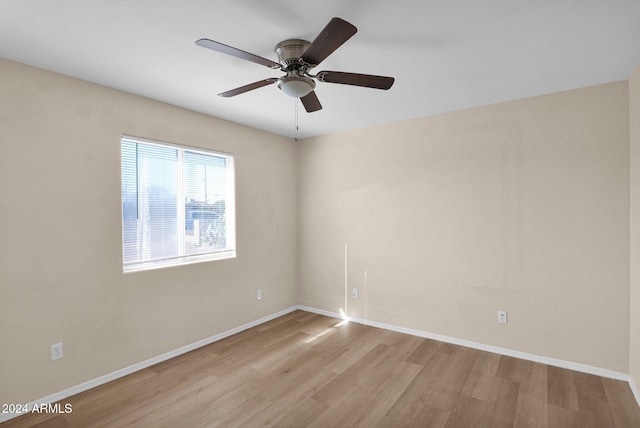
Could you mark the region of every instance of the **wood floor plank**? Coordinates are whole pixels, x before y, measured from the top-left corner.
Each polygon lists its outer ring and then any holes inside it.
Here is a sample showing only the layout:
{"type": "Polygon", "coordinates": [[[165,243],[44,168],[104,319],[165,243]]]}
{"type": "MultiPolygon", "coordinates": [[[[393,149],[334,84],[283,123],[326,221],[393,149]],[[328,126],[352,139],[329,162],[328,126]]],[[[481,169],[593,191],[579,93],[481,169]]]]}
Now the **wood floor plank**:
{"type": "MultiPolygon", "coordinates": [[[[533,362],[520,359],[504,355],[503,354],[500,358],[499,364],[496,372],[496,376],[513,380],[519,382],[521,382],[529,380],[532,372],[538,364],[533,362]]],[[[546,390],[546,378],[544,389],[546,390]]]]}
{"type": "Polygon", "coordinates": [[[352,333],[348,349],[342,354],[340,359],[335,360],[328,363],[327,369],[335,371],[337,373],[342,373],[345,371],[373,349],[380,344],[384,337],[390,334],[391,332],[384,330],[351,323],[344,325],[344,331],[352,333]]]}
{"type": "Polygon", "coordinates": [[[404,361],[389,363],[394,358],[387,358],[377,365],[371,374],[366,379],[362,379],[354,386],[355,390],[350,394],[340,396],[316,419],[308,427],[346,426],[357,426],[368,427],[372,426],[385,416],[388,410],[418,373],[421,367],[404,361]]]}
{"type": "MultiPolygon", "coordinates": [[[[427,405],[423,405],[415,414],[412,418],[403,420],[396,419],[393,421],[402,423],[402,426],[407,426],[413,428],[444,428],[447,424],[451,415],[452,411],[441,409],[427,405]]],[[[398,425],[386,425],[385,427],[396,426],[398,425]]]]}
{"type": "Polygon", "coordinates": [[[312,398],[318,389],[326,385],[338,375],[328,370],[310,371],[309,367],[303,367],[286,380],[282,379],[271,378],[253,390],[251,394],[274,403],[255,418],[256,425],[280,426],[280,420],[293,420],[288,415],[293,412],[297,416],[310,422],[329,406],[312,398]],[[299,405],[294,404],[292,409],[292,403],[304,403],[316,416],[302,415],[299,405]],[[258,424],[258,420],[263,422],[258,424]]]}
{"type": "Polygon", "coordinates": [[[454,409],[456,402],[459,398],[467,378],[475,362],[474,358],[479,351],[465,349],[454,354],[437,352],[423,368],[390,410],[388,414],[393,420],[404,420],[408,415],[410,419],[419,415],[425,405],[445,410],[454,409]]]}
{"type": "Polygon", "coordinates": [[[568,410],[579,411],[580,407],[578,403],[578,399],[572,371],[567,369],[549,366],[547,370],[548,381],[547,390],[548,398],[548,403],[555,405],[568,410]]]}
{"type": "Polygon", "coordinates": [[[302,311],[296,311],[209,345],[66,399],[60,405],[71,404],[74,412],[67,414],[28,414],[1,424],[0,428],[31,427],[249,427],[435,427],[634,428],[640,427],[640,410],[627,383],[477,350],[334,319],[302,311]]]}
{"type": "Polygon", "coordinates": [[[422,343],[417,347],[407,359],[407,361],[424,366],[424,365],[428,364],[429,361],[438,350],[442,344],[442,342],[440,342],[428,339],[424,339],[422,343]]]}
{"type": "Polygon", "coordinates": [[[510,380],[497,377],[493,377],[493,384],[496,390],[490,397],[494,400],[489,402],[491,405],[489,414],[490,426],[497,427],[512,427],[514,423],[519,391],[520,383],[510,380]]]}
{"type": "Polygon", "coordinates": [[[482,351],[477,351],[469,348],[465,349],[462,348],[454,354],[444,353],[444,364],[440,366],[441,372],[434,375],[432,381],[432,386],[423,394],[423,398],[434,406],[443,409],[453,409],[457,400],[460,396],[465,383],[475,363],[475,357],[482,351]]]}
{"type": "Polygon", "coordinates": [[[444,428],[481,427],[492,428],[490,417],[490,406],[488,406],[486,402],[471,397],[461,396],[457,405],[452,409],[451,414],[444,428]]]}
{"type": "Polygon", "coordinates": [[[363,356],[343,373],[315,394],[313,398],[329,405],[334,405],[345,397],[353,395],[367,380],[371,375],[377,364],[390,356],[394,349],[387,345],[379,344],[363,356]]]}
{"type": "Polygon", "coordinates": [[[49,417],[41,422],[32,426],[35,428],[63,428],[68,426],[68,423],[62,415],[56,415],[52,417],[49,414],[49,417]]]}
{"type": "Polygon", "coordinates": [[[587,426],[595,428],[602,427],[615,427],[616,425],[615,419],[613,418],[611,406],[606,402],[592,398],[585,397],[581,399],[580,405],[582,413],[586,415],[588,420],[587,426]]]}
{"type": "Polygon", "coordinates": [[[305,399],[295,408],[286,410],[277,415],[274,419],[264,419],[261,415],[254,420],[247,421],[247,426],[256,426],[270,427],[275,426],[281,428],[292,428],[307,427],[324,411],[329,407],[325,404],[317,401],[312,398],[305,399]]]}
{"type": "Polygon", "coordinates": [[[579,409],[587,410],[594,405],[594,400],[606,403],[608,400],[602,383],[600,377],[585,373],[573,372],[573,377],[579,409]]]}
{"type": "MultiPolygon", "coordinates": [[[[520,428],[533,427],[544,428],[548,426],[548,409],[547,405],[548,401],[547,397],[548,387],[547,366],[543,364],[528,362],[527,377],[523,376],[524,371],[520,370],[512,373],[511,379],[518,379],[520,385],[514,418],[514,427],[520,428]]],[[[519,365],[520,368],[524,368],[524,365],[519,365]]],[[[499,368],[498,375],[501,373],[499,368]]]]}
{"type": "Polygon", "coordinates": [[[496,389],[497,388],[494,381],[500,360],[499,355],[486,352],[482,352],[478,354],[473,367],[463,386],[462,394],[486,401],[495,399],[496,389]]]}
{"type": "Polygon", "coordinates": [[[622,381],[613,379],[601,378],[605,393],[612,410],[612,416],[616,423],[615,427],[640,427],[640,412],[637,404],[628,384],[622,381]]]}
{"type": "Polygon", "coordinates": [[[548,404],[548,427],[553,428],[585,428],[589,420],[586,414],[578,411],[553,404],[548,404]]]}
{"type": "Polygon", "coordinates": [[[359,400],[363,405],[358,406],[364,410],[357,420],[357,425],[365,427],[373,426],[386,415],[391,407],[419,372],[421,367],[412,363],[406,362],[400,362],[392,368],[388,375],[371,391],[367,393],[365,401],[359,400]]]}

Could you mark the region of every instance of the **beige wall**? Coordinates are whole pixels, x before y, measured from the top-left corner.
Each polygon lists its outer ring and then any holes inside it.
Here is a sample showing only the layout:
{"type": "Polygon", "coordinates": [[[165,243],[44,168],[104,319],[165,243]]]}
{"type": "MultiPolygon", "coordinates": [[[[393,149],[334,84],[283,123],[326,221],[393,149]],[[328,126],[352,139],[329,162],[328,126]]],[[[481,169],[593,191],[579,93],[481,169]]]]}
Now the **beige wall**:
{"type": "Polygon", "coordinates": [[[304,140],[300,152],[300,223],[301,227],[300,304],[336,312],[345,308],[345,244],[347,248],[347,280],[349,296],[353,287],[360,288],[360,298],[347,298],[348,315],[366,319],[627,373],[629,350],[629,138],[627,81],[604,85],[304,140]],[[497,325],[497,310],[509,310],[509,325],[497,325]]]}
{"type": "Polygon", "coordinates": [[[640,388],[640,66],[637,66],[629,81],[630,103],[630,135],[631,157],[631,309],[630,324],[631,328],[630,335],[630,362],[629,372],[636,386],[640,388]]]}
{"type": "Polygon", "coordinates": [[[295,194],[296,146],[287,139],[139,97],[0,59],[0,403],[23,403],[54,393],[273,313],[296,304],[296,230],[290,226],[297,221],[295,194]],[[237,217],[237,259],[144,272],[122,274],[120,176],[120,133],[233,153],[236,159],[237,217]],[[64,359],[50,362],[50,344],[64,342],[64,359]],[[264,299],[256,302],[255,289],[262,288],[264,299]]]}

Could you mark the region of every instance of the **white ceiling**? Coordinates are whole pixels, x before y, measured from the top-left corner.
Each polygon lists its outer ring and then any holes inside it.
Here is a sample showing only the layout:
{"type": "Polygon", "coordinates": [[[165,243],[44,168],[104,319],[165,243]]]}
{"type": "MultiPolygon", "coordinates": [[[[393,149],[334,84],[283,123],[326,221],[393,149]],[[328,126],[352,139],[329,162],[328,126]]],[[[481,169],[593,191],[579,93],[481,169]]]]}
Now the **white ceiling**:
{"type": "Polygon", "coordinates": [[[401,0],[397,1],[351,0],[298,1],[288,0],[0,0],[0,56],[293,138],[298,108],[299,138],[330,133],[580,87],[627,79],[634,67],[640,63],[640,0],[401,0]],[[307,114],[301,104],[272,85],[231,98],[221,98],[215,94],[270,77],[279,77],[281,72],[196,46],[194,42],[203,36],[276,61],[273,47],[281,40],[298,37],[312,41],[334,15],[356,25],[358,33],[312,71],[330,70],[395,76],[395,86],[386,91],[319,82],[316,91],[324,110],[307,114]]]}

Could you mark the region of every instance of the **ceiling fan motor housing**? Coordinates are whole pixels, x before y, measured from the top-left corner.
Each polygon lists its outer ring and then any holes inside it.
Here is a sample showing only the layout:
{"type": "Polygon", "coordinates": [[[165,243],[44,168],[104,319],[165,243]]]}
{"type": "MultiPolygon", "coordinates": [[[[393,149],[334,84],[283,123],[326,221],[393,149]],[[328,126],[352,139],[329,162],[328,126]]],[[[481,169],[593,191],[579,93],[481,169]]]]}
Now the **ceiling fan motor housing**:
{"type": "Polygon", "coordinates": [[[278,58],[278,61],[286,71],[293,69],[298,69],[303,65],[300,60],[300,58],[306,49],[311,44],[308,41],[300,39],[288,39],[279,43],[275,46],[274,50],[278,58]]]}

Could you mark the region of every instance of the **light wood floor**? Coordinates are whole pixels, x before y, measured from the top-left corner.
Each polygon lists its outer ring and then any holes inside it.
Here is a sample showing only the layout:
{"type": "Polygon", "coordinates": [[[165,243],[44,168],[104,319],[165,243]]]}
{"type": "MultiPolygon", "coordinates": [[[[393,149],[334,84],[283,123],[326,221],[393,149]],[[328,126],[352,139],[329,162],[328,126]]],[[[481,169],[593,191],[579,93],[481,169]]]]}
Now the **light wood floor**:
{"type": "Polygon", "coordinates": [[[640,412],[627,383],[352,323],[340,325],[340,321],[299,310],[223,340],[64,400],[60,404],[72,404],[73,412],[65,415],[25,415],[7,422],[1,427],[119,427],[128,426],[151,427],[345,427],[349,426],[368,427],[577,427],[581,428],[640,427],[640,412]]]}

